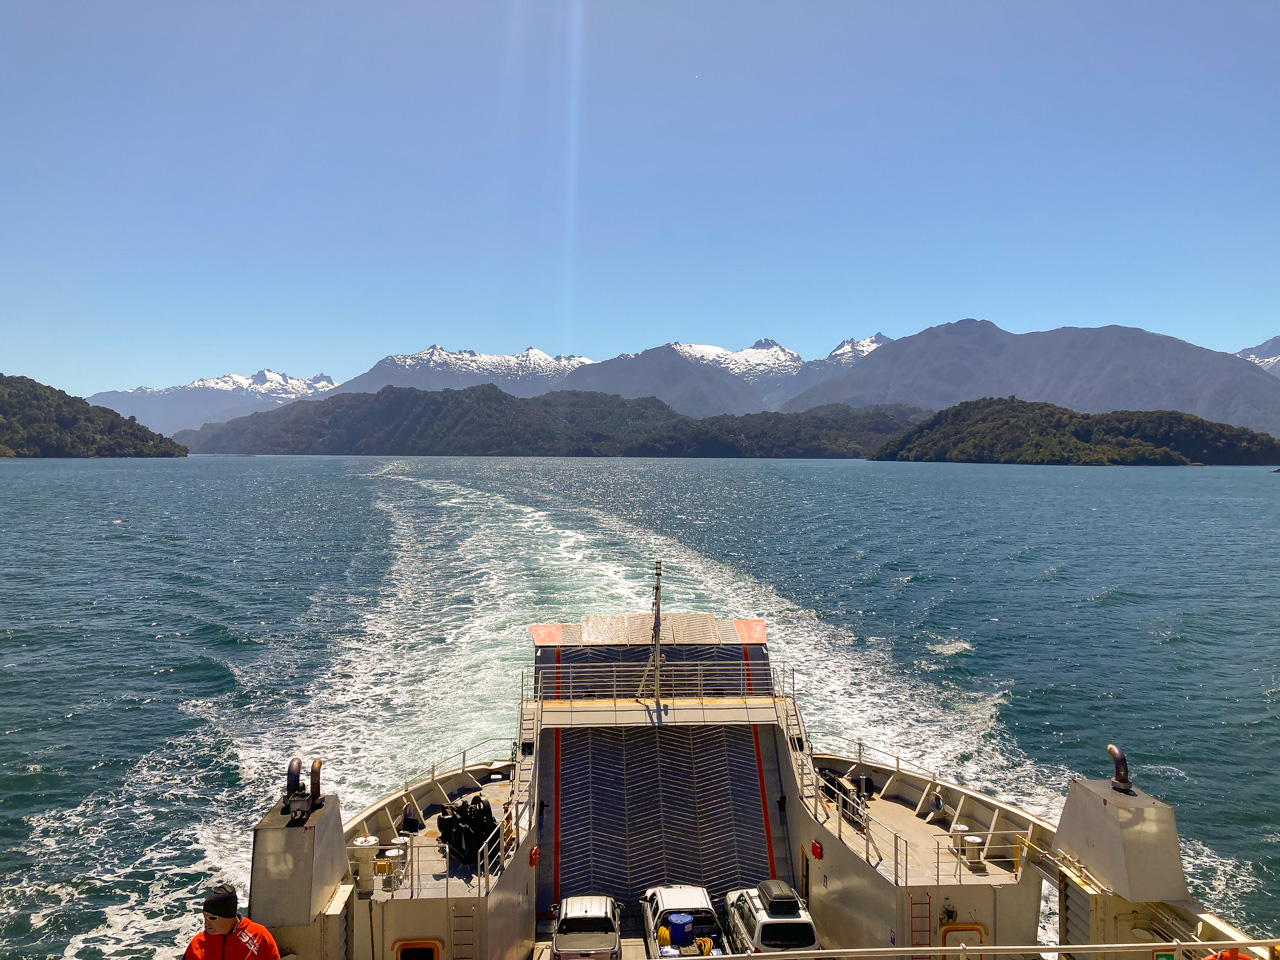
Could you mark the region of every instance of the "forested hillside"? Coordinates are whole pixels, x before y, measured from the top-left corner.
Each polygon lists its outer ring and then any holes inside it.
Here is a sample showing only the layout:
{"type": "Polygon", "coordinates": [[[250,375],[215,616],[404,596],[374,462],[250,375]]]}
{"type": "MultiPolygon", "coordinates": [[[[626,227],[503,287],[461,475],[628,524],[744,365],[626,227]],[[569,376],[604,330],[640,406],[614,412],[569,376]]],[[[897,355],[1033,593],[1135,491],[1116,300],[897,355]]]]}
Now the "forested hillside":
{"type": "Polygon", "coordinates": [[[565,390],[527,399],[510,396],[491,384],[459,390],[425,391],[387,386],[375,394],[346,394],[305,402],[176,435],[196,453],[548,456],[622,456],[812,458],[862,458],[924,417],[925,412],[904,407],[881,407],[855,411],[839,404],[798,414],[759,414],[695,419],[679,414],[655,398],[626,399],[608,394],[565,390]]]}
{"type": "Polygon", "coordinates": [[[1027,464],[1232,465],[1280,465],[1280,442],[1268,435],[1172,411],[1124,411],[1087,415],[1047,403],[991,398],[966,402],[937,413],[878,451],[873,459],[1027,464]]]}
{"type": "Polygon", "coordinates": [[[91,405],[84,400],[25,377],[0,375],[0,457],[182,457],[188,452],[181,445],[105,407],[91,405]]]}

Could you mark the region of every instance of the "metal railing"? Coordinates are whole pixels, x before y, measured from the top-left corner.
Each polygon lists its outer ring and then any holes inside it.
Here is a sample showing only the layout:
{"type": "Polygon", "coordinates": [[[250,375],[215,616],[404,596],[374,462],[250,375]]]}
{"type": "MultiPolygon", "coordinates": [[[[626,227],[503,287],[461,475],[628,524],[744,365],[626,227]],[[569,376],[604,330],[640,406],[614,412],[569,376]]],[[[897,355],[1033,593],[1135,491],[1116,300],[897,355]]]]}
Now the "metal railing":
{"type": "Polygon", "coordinates": [[[662,698],[771,697],[785,685],[784,668],[761,663],[707,661],[664,663],[656,674],[648,663],[576,664],[549,665],[538,668],[533,680],[533,697],[538,701],[592,699],[652,699],[656,691],[662,698]]]}
{"type": "Polygon", "coordinates": [[[778,722],[786,734],[790,756],[800,798],[804,806],[811,809],[815,820],[824,823],[829,819],[829,813],[822,804],[823,782],[812,759],[812,748],[794,697],[783,695],[776,703],[778,722]]]}
{"type": "Polygon", "coordinates": [[[450,886],[456,869],[473,870],[478,892],[486,896],[532,828],[530,788],[527,782],[517,795],[503,805],[503,814],[494,829],[480,846],[473,864],[455,864],[448,846],[441,842],[416,842],[414,836],[400,836],[387,842],[347,844],[348,861],[360,892],[370,894],[379,890],[391,893],[407,889],[410,897],[436,895],[426,888],[430,878],[439,880],[443,885],[446,898],[450,895],[450,886]]]}
{"type": "MultiPolygon", "coordinates": [[[[794,698],[784,697],[778,703],[779,722],[787,734],[790,756],[800,798],[805,807],[811,810],[815,820],[834,832],[843,841],[846,821],[862,836],[863,855],[867,863],[887,876],[891,875],[895,885],[909,886],[911,850],[909,841],[897,831],[870,815],[865,803],[858,798],[848,796],[829,786],[819,773],[812,757],[812,745],[808,739],[794,698]],[[834,810],[823,800],[835,800],[834,810]]],[[[867,748],[859,741],[855,741],[859,747],[859,760],[875,748],[867,748]]],[[[895,761],[895,770],[901,769],[898,758],[884,754],[895,761]]],[[[935,874],[940,873],[941,860],[936,865],[935,874]]]]}
{"type": "Polygon", "coordinates": [[[447,876],[448,857],[442,845],[415,845],[410,841],[399,837],[392,841],[373,844],[348,844],[346,848],[349,865],[359,893],[370,894],[379,891],[394,893],[408,886],[411,892],[415,889],[415,881],[434,875],[442,864],[447,876]]]}
{"type": "Polygon", "coordinates": [[[474,744],[460,751],[433,761],[410,780],[406,781],[406,792],[411,785],[423,780],[436,781],[438,769],[442,775],[464,772],[467,768],[469,760],[472,765],[485,765],[497,762],[509,762],[512,742],[510,738],[491,737],[474,744]]]}
{"type": "MultiPolygon", "coordinates": [[[[1278,960],[1277,952],[1280,947],[1280,939],[1255,940],[1181,941],[1071,945],[992,945],[984,944],[948,946],[908,947],[904,946],[812,951],[787,950],[787,960],[870,960],[874,958],[904,958],[910,956],[924,956],[965,960],[971,957],[1091,957],[1098,954],[1134,954],[1146,959],[1157,953],[1171,953],[1179,960],[1196,960],[1229,948],[1237,948],[1260,960],[1278,960]]],[[[728,954],[720,960],[750,960],[752,954],[728,954]]],[[[1250,960],[1243,953],[1240,960],[1250,960]]]]}
{"type": "Polygon", "coordinates": [[[488,895],[494,881],[511,861],[526,835],[533,826],[531,814],[531,785],[529,781],[517,786],[516,794],[504,804],[503,815],[494,830],[484,841],[477,856],[477,872],[484,895],[488,895]]]}
{"type": "MultiPolygon", "coordinates": [[[[895,884],[905,886],[910,884],[911,844],[907,837],[871,815],[863,798],[845,793],[822,778],[812,757],[812,747],[793,697],[783,697],[778,703],[778,721],[786,733],[799,796],[806,808],[811,810],[815,819],[845,841],[846,825],[861,836],[864,860],[887,877],[891,868],[895,884]]],[[[972,831],[960,826],[934,838],[933,883],[942,884],[945,878],[963,884],[965,875],[983,871],[988,863],[1010,862],[1015,876],[1020,868],[1023,849],[1029,846],[1026,827],[994,831],[972,831]]],[[[857,740],[835,737],[857,748],[857,761],[938,780],[933,771],[857,740]]],[[[849,844],[857,843],[856,835],[849,844]]]]}
{"type": "Polygon", "coordinates": [[[986,872],[991,865],[1011,873],[1015,880],[1021,875],[1024,850],[1030,845],[1026,835],[1028,831],[1024,828],[989,831],[975,831],[954,827],[946,837],[935,837],[934,848],[935,884],[942,884],[944,876],[959,884],[963,884],[966,876],[986,872]]]}
{"type": "Polygon", "coordinates": [[[822,741],[836,740],[856,748],[855,760],[860,763],[869,763],[885,768],[892,767],[895,772],[903,772],[926,777],[932,781],[936,781],[940,779],[936,770],[927,767],[912,759],[902,757],[871,745],[860,739],[853,739],[836,734],[822,733],[822,741]]]}
{"type": "MultiPolygon", "coordinates": [[[[369,814],[385,810],[395,830],[395,818],[391,813],[392,804],[399,801],[419,807],[414,794],[446,778],[501,764],[511,764],[512,797],[503,804],[503,814],[492,832],[481,845],[473,865],[479,887],[487,893],[531,827],[530,818],[532,783],[523,779],[519,740],[491,737],[433,761],[404,784],[403,792],[392,795],[361,814],[360,819],[369,819],[369,814]]],[[[346,845],[348,861],[359,890],[370,894],[376,889],[392,892],[408,887],[410,897],[421,895],[428,876],[441,877],[447,899],[453,872],[449,847],[442,843],[414,843],[414,837],[401,835],[386,843],[346,845]]],[[[517,725],[522,724],[524,683],[522,675],[522,698],[517,707],[517,725]]]]}

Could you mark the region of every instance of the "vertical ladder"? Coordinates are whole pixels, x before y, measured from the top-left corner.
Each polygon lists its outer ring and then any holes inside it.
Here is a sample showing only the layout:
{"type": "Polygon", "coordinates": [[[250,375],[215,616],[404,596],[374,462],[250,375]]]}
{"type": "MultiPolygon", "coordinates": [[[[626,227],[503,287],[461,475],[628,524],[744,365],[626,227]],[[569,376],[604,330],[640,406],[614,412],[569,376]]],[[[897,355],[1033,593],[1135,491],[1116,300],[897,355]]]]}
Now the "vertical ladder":
{"type": "MultiPolygon", "coordinates": [[[[910,936],[910,943],[913,948],[932,946],[931,894],[927,892],[922,892],[923,901],[917,901],[915,894],[909,892],[910,936]]],[[[913,953],[911,960],[929,960],[928,954],[913,953]]]]}
{"type": "Polygon", "coordinates": [[[456,905],[451,906],[451,920],[452,960],[476,960],[477,954],[475,913],[477,908],[473,904],[460,910],[456,905]]]}

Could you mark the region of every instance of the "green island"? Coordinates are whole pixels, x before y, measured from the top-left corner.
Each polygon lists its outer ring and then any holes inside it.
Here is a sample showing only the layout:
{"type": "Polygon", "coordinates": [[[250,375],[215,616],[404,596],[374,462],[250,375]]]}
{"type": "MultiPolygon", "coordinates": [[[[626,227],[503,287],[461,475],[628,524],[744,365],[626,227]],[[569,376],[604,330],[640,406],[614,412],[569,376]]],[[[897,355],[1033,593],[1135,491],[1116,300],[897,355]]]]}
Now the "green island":
{"type": "Polygon", "coordinates": [[[25,377],[0,375],[0,457],[41,458],[138,457],[183,457],[188,454],[185,447],[108,408],[91,405],[84,400],[25,377]]]}
{"type": "Polygon", "coordinates": [[[1048,403],[1023,401],[1010,397],[968,401],[934,414],[876,452],[872,459],[882,460],[1055,465],[1280,465],[1280,442],[1268,435],[1174,411],[1121,411],[1087,415],[1048,403]]]}
{"type": "Polygon", "coordinates": [[[862,458],[928,415],[922,410],[898,406],[855,408],[833,405],[795,414],[767,413],[697,419],[681,415],[656,398],[627,399],[604,393],[563,391],[526,399],[516,398],[489,384],[459,390],[425,391],[387,386],[375,394],[344,394],[316,401],[303,401],[174,436],[194,453],[609,457],[862,458]]]}

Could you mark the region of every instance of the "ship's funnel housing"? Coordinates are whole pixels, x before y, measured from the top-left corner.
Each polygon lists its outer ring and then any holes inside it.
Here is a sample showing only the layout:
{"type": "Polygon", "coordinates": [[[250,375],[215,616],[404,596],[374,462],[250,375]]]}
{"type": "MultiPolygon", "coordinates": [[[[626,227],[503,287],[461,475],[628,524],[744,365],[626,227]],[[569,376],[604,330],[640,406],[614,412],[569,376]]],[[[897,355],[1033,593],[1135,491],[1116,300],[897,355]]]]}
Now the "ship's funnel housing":
{"type": "Polygon", "coordinates": [[[1174,812],[1169,805],[1131,785],[1128,791],[1115,790],[1112,780],[1074,781],[1071,785],[1053,846],[1053,852],[1065,854],[1075,859],[1096,879],[1122,897],[1133,902],[1184,900],[1189,898],[1182,865],[1174,812]]]}
{"type": "Polygon", "coordinates": [[[249,912],[250,918],[270,928],[308,926],[325,906],[343,880],[348,870],[339,800],[337,794],[320,794],[320,761],[316,759],[311,768],[310,793],[301,785],[301,761],[296,757],[289,765],[285,796],[262,819],[254,829],[249,912]]]}

